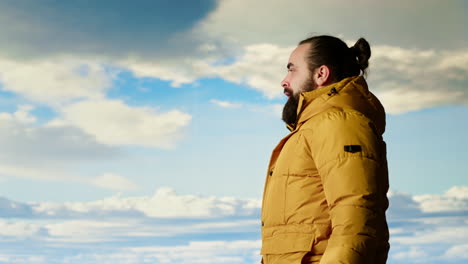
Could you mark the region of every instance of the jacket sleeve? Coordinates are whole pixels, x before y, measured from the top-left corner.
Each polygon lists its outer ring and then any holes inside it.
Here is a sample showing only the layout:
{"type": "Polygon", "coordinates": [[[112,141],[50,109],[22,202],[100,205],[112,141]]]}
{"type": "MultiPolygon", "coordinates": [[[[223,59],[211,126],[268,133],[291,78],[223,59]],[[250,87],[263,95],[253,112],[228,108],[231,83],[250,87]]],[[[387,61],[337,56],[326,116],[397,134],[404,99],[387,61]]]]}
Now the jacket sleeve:
{"type": "Polygon", "coordinates": [[[324,117],[316,122],[311,132],[309,141],[311,154],[315,162],[322,180],[323,188],[329,209],[332,230],[325,253],[322,257],[321,264],[338,263],[348,264],[377,263],[379,244],[388,242],[388,229],[385,218],[385,211],[389,205],[386,195],[388,188],[388,176],[384,143],[380,135],[376,134],[369,119],[357,112],[333,111],[335,112],[324,113],[324,117]]]}

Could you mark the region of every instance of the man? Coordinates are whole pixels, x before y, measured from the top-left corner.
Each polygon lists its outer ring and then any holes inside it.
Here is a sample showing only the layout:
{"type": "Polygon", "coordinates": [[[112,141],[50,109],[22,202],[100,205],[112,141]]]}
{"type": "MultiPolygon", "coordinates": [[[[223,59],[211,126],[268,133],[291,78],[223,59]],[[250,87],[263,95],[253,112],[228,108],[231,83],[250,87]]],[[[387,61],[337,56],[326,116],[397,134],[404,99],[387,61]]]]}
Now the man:
{"type": "Polygon", "coordinates": [[[351,49],[340,39],[329,36],[316,36],[302,41],[292,53],[287,64],[288,73],[281,83],[288,100],[283,109],[283,119],[291,133],[284,138],[273,151],[267,174],[262,204],[262,263],[267,264],[287,264],[314,263],[329,264],[344,263],[355,264],[368,263],[377,264],[386,263],[389,237],[385,214],[387,207],[388,175],[385,143],[382,138],[385,128],[385,112],[380,102],[368,89],[364,76],[371,53],[368,42],[361,38],[351,49]]]}

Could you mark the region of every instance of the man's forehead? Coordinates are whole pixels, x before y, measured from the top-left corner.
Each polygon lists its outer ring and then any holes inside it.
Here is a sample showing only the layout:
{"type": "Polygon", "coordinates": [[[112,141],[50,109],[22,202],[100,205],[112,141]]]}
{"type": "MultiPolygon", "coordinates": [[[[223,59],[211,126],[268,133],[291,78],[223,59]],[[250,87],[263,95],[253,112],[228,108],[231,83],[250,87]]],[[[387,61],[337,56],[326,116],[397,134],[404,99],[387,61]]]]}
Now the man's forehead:
{"type": "Polygon", "coordinates": [[[293,56],[293,55],[301,58],[305,58],[304,57],[307,53],[308,52],[310,47],[310,43],[305,43],[307,44],[302,44],[296,47],[296,48],[291,55],[293,56]]]}
{"type": "Polygon", "coordinates": [[[297,66],[297,65],[306,61],[306,56],[308,49],[309,51],[310,44],[308,43],[297,46],[295,49],[294,49],[290,56],[287,66],[288,70],[291,67],[297,66]]]}

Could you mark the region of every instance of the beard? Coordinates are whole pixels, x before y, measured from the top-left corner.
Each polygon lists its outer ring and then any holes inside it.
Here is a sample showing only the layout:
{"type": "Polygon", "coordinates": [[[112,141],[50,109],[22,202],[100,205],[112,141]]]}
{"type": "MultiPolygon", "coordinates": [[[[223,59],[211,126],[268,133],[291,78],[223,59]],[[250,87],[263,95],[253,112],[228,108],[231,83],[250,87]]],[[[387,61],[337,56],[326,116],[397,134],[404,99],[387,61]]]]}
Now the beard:
{"type": "Polygon", "coordinates": [[[312,78],[308,78],[304,83],[301,88],[299,93],[293,94],[289,97],[283,108],[282,116],[282,120],[287,124],[292,125],[296,124],[297,120],[297,116],[300,93],[302,92],[306,92],[311,91],[315,89],[315,86],[313,81],[312,78]]]}
{"type": "Polygon", "coordinates": [[[287,124],[295,124],[297,120],[297,110],[299,99],[299,94],[292,94],[288,99],[283,108],[282,116],[282,120],[287,124]]]}

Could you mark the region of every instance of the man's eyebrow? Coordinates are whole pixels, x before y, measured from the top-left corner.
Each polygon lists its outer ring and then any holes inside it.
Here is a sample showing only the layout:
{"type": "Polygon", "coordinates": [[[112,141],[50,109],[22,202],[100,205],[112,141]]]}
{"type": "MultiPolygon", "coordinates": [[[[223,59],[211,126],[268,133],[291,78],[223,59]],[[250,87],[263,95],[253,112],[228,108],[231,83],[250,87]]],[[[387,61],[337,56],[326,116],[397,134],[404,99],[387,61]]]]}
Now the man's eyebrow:
{"type": "Polygon", "coordinates": [[[292,63],[288,63],[287,65],[287,69],[291,69],[289,68],[294,67],[294,64],[292,63]]]}

